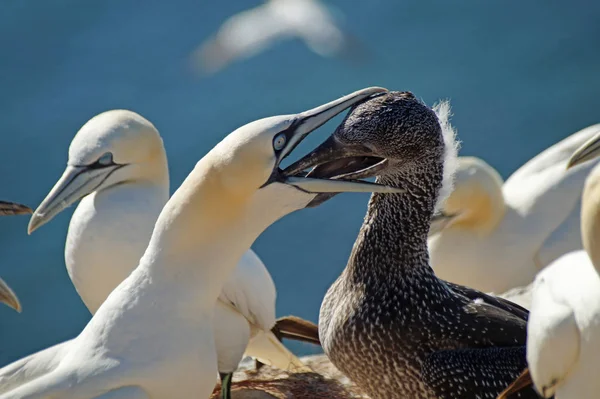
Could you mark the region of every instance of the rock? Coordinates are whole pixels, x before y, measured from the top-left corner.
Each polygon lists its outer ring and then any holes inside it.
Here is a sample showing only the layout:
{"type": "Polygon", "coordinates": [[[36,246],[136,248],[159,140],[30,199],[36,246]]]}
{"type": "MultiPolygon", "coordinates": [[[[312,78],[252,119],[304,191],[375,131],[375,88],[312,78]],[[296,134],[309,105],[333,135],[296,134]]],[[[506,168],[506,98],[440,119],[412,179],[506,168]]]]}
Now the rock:
{"type": "MultiPolygon", "coordinates": [[[[289,372],[265,366],[256,371],[253,361],[243,361],[233,378],[232,389],[232,399],[334,399],[369,398],[364,394],[352,382],[334,367],[325,355],[315,355],[301,358],[306,365],[315,372],[289,372]]],[[[211,397],[216,399],[220,398],[220,385],[217,385],[211,397]]]]}

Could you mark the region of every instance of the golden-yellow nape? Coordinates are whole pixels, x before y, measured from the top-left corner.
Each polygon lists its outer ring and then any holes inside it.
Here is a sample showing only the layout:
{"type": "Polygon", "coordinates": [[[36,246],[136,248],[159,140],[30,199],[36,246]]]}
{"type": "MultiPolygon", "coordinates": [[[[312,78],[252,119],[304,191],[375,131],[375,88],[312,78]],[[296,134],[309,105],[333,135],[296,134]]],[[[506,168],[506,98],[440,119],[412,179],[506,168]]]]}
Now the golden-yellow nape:
{"type": "Polygon", "coordinates": [[[599,132],[578,148],[572,155],[567,165],[567,169],[568,169],[594,159],[600,155],[600,132],[599,132]]]}
{"type": "Polygon", "coordinates": [[[503,181],[497,171],[484,161],[475,157],[459,157],[456,171],[453,190],[443,204],[442,209],[432,217],[431,226],[429,234],[431,236],[442,230],[454,225],[467,226],[474,230],[487,231],[495,227],[499,220],[504,216],[505,206],[502,189],[503,181]]]}
{"type": "Polygon", "coordinates": [[[373,87],[360,90],[315,108],[297,114],[277,116],[257,120],[241,127],[233,132],[217,145],[208,155],[211,162],[211,170],[219,176],[219,181],[234,193],[251,195],[257,190],[274,183],[284,184],[309,193],[374,192],[388,192],[393,193],[402,192],[398,188],[357,180],[341,180],[322,178],[312,178],[302,171],[284,172],[279,167],[282,160],[291,154],[298,144],[312,132],[337,115],[352,106],[372,96],[386,92],[384,88],[373,87]]]}
{"type": "Polygon", "coordinates": [[[168,171],[164,166],[167,162],[162,140],[153,124],[135,112],[124,110],[110,110],[97,115],[84,124],[74,137],[69,148],[69,156],[66,168],[61,177],[33,214],[29,222],[28,233],[30,234],[38,228],[49,221],[64,209],[87,195],[123,182],[138,182],[154,180],[159,176],[168,180],[168,171]]]}

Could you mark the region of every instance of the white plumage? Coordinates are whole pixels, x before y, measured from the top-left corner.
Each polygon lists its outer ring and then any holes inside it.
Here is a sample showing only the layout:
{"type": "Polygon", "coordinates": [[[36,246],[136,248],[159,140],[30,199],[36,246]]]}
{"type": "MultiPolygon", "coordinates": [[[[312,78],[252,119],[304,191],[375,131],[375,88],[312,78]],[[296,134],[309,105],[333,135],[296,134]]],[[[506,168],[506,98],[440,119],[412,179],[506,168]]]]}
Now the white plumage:
{"type": "Polygon", "coordinates": [[[598,356],[600,350],[600,245],[600,166],[596,166],[586,180],[582,201],[581,232],[585,250],[574,251],[563,256],[551,264],[536,277],[532,289],[532,300],[528,325],[527,356],[531,376],[539,392],[543,393],[544,397],[555,395],[556,399],[588,399],[597,398],[600,391],[600,381],[596,375],[600,362],[598,356]]]}
{"type": "Polygon", "coordinates": [[[478,158],[464,157],[459,158],[459,166],[455,179],[455,187],[443,207],[447,223],[439,233],[432,236],[429,241],[431,263],[437,275],[444,279],[484,291],[498,293],[530,284],[538,272],[562,254],[582,248],[578,227],[580,218],[580,202],[583,183],[594,163],[589,163],[566,171],[567,162],[573,151],[600,130],[600,125],[593,125],[574,134],[542,152],[517,170],[504,184],[498,173],[486,163],[478,158]]]}
{"type": "MultiPolygon", "coordinates": [[[[126,278],[137,265],[148,244],[155,222],[169,195],[169,180],[166,154],[159,134],[152,124],[137,114],[122,109],[103,113],[90,120],[78,133],[70,146],[68,167],[64,176],[48,197],[32,217],[30,227],[34,229],[47,222],[62,209],[85,195],[72,216],[66,241],[65,258],[68,272],[78,293],[93,315],[112,290],[126,278]],[[111,153],[115,162],[131,166],[115,171],[99,186],[82,184],[88,180],[84,171],[79,179],[71,180],[73,165],[92,165],[106,153],[111,153]],[[71,191],[80,183],[80,190],[69,195],[66,203],[58,200],[53,195],[71,185],[71,191]]],[[[226,373],[233,372],[242,358],[251,337],[256,337],[260,348],[251,348],[252,354],[264,363],[287,370],[306,366],[279,342],[270,330],[275,324],[276,289],[268,270],[256,254],[250,250],[244,254],[230,278],[225,284],[215,308],[215,332],[219,370],[226,373]],[[265,347],[263,335],[267,335],[269,344],[265,347]]],[[[51,370],[65,352],[62,345],[56,345],[0,369],[0,392],[4,392],[51,370]]]]}
{"type": "MultiPolygon", "coordinates": [[[[303,113],[262,119],[248,124],[231,133],[203,157],[160,212],[147,248],[138,265],[107,297],[84,329],[74,340],[58,346],[62,355],[52,370],[4,394],[0,398],[101,398],[106,399],[207,397],[214,388],[217,363],[213,322],[216,303],[225,283],[241,258],[261,232],[286,214],[305,207],[321,193],[356,192],[400,192],[395,188],[374,184],[309,178],[284,174],[279,168],[280,162],[312,131],[350,106],[385,89],[370,87],[303,113]]],[[[98,186],[127,166],[115,155],[100,154],[97,162],[88,171],[98,186]]],[[[73,180],[84,172],[79,171],[66,177],[73,180]]],[[[89,149],[98,148],[98,142],[92,142],[89,149]]],[[[65,190],[57,189],[53,194],[59,196],[65,190]]],[[[79,163],[72,168],[83,168],[79,163]]]]}
{"type": "Polygon", "coordinates": [[[351,39],[337,24],[331,12],[317,0],[267,0],[261,5],[234,15],[225,21],[214,36],[206,40],[199,49],[197,54],[205,70],[212,72],[216,71],[237,60],[251,57],[264,50],[278,41],[288,38],[299,37],[313,51],[322,56],[338,55],[350,45],[351,39]]]}

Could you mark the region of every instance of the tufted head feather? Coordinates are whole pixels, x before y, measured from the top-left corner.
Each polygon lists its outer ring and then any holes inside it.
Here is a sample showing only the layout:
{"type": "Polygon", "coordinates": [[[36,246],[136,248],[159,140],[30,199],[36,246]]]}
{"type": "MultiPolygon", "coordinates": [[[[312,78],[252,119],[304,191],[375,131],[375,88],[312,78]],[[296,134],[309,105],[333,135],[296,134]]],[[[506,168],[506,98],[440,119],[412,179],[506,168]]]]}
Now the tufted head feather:
{"type": "Polygon", "coordinates": [[[458,151],[461,143],[457,140],[455,128],[450,124],[451,110],[450,104],[448,100],[444,100],[434,105],[433,109],[438,118],[442,131],[445,146],[444,159],[443,180],[436,204],[435,209],[437,211],[441,210],[445,201],[453,190],[454,178],[458,165],[458,151]]]}
{"type": "MultiPolygon", "coordinates": [[[[412,174],[415,165],[426,165],[432,162],[437,163],[442,157],[443,165],[442,180],[434,210],[440,209],[453,188],[453,178],[457,165],[458,142],[455,137],[455,132],[449,121],[451,115],[449,102],[444,100],[431,109],[409,92],[389,92],[356,105],[336,130],[328,142],[329,147],[344,146],[347,157],[346,164],[358,164],[372,168],[364,173],[372,176],[375,172],[384,182],[396,180],[397,176],[407,173],[412,174]]],[[[327,169],[340,166],[339,160],[336,164],[320,165],[312,174],[331,175],[327,169]]]]}

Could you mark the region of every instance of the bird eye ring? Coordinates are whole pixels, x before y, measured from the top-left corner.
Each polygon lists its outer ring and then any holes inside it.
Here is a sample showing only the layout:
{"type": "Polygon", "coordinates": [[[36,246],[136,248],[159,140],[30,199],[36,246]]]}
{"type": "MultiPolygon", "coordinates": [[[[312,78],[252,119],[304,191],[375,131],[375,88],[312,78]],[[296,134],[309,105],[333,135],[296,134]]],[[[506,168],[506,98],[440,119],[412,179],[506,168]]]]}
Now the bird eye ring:
{"type": "Polygon", "coordinates": [[[279,133],[273,140],[273,148],[277,151],[279,151],[284,148],[285,144],[286,146],[287,139],[286,135],[283,133],[279,133]]]}
{"type": "Polygon", "coordinates": [[[113,164],[113,157],[112,153],[108,152],[106,153],[104,153],[97,161],[99,165],[106,166],[113,164]]]}

